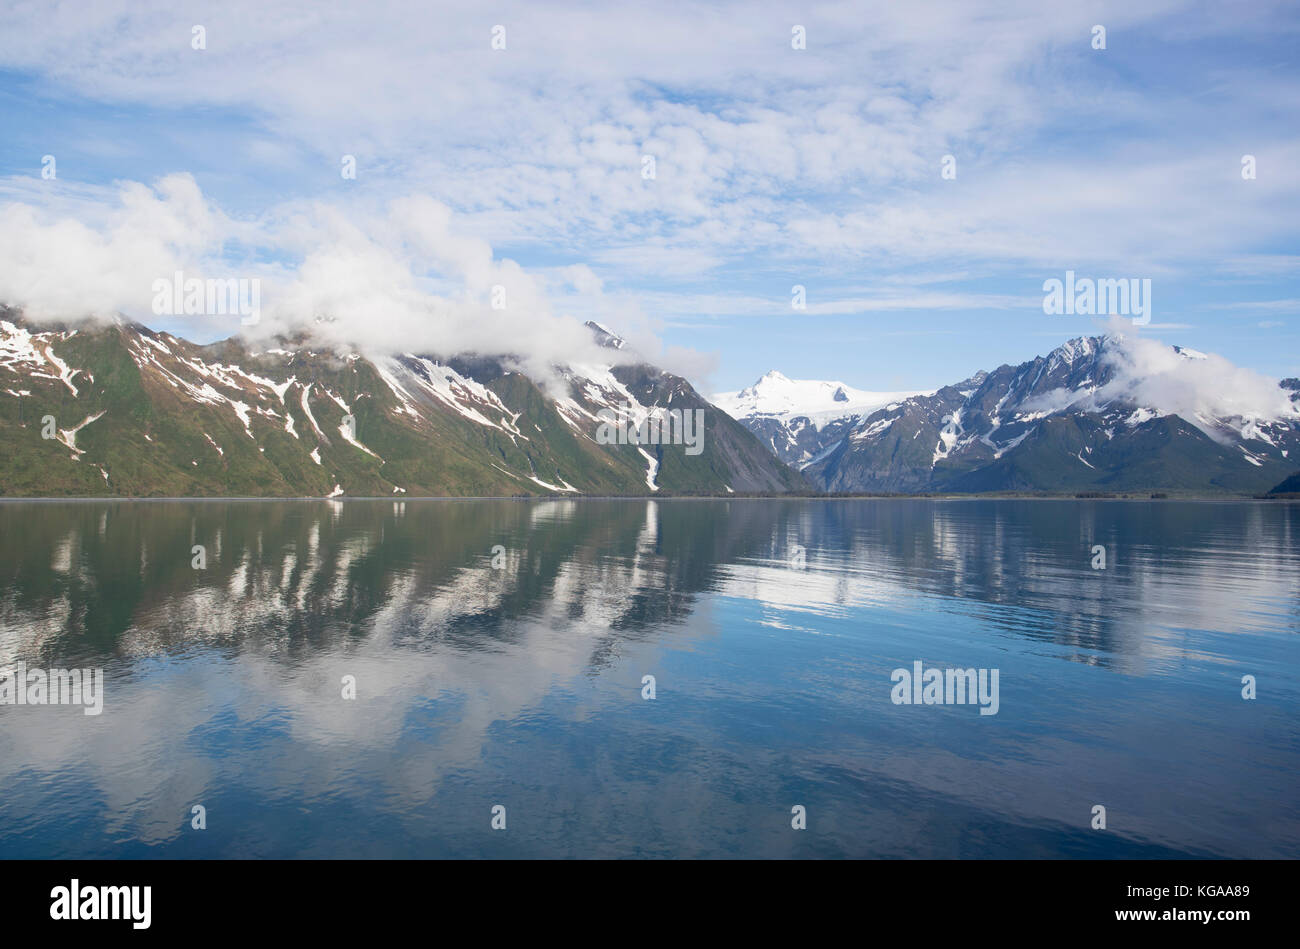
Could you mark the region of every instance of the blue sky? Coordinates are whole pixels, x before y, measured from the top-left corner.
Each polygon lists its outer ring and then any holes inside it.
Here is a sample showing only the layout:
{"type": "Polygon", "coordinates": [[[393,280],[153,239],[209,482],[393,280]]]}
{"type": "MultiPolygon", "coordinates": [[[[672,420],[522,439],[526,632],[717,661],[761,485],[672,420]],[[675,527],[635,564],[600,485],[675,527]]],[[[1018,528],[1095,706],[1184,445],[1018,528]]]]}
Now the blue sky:
{"type": "Polygon", "coordinates": [[[1288,4],[1011,3],[618,5],[504,3],[484,12],[416,4],[119,4],[0,7],[0,298],[52,317],[120,311],[192,338],[215,338],[237,328],[218,319],[159,319],[149,311],[151,279],[172,274],[261,278],[268,304],[267,330],[323,314],[341,322],[359,346],[455,348],[499,342],[562,359],[578,344],[567,324],[596,317],[710,392],[742,387],[773,367],[794,378],[833,378],[867,389],[928,388],[1043,352],[1072,336],[1103,329],[1103,320],[1043,314],[1043,281],[1056,276],[1151,279],[1152,323],[1134,332],[1216,353],[1274,376],[1300,375],[1300,11],[1288,4]],[[484,309],[494,285],[510,290],[506,314],[484,309]],[[342,155],[356,156],[356,179],[340,176],[342,155]],[[807,309],[791,308],[793,285],[806,287],[807,309]],[[1256,178],[1242,179],[1242,156],[1255,156],[1256,178]],[[791,48],[793,26],[805,27],[806,49],[791,48]],[[55,155],[56,177],[42,178],[42,156],[55,155]],[[1106,49],[1092,48],[1095,25],[1106,27],[1106,49]],[[490,45],[495,25],[505,26],[505,50],[490,45]],[[956,178],[941,177],[944,155],[955,157],[956,178]],[[655,178],[643,178],[643,155],[655,157],[655,178]],[[193,26],[204,26],[204,49],[193,49],[193,26]]]}

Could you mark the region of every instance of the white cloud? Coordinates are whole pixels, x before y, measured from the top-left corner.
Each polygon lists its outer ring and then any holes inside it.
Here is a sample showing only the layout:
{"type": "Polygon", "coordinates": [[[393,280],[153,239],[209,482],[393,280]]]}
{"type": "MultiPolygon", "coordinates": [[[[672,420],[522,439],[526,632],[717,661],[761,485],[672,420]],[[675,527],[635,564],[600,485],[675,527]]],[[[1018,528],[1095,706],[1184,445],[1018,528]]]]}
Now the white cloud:
{"type": "Polygon", "coordinates": [[[0,258],[6,262],[0,270],[0,300],[25,306],[33,317],[78,319],[88,315],[108,315],[125,306],[148,310],[153,279],[171,275],[181,263],[201,271],[216,258],[224,241],[235,237],[240,229],[205,200],[191,176],[168,175],[151,188],[135,182],[120,186],[110,207],[96,195],[84,200],[66,191],[51,211],[16,200],[0,206],[0,258]]]}
{"type": "MultiPolygon", "coordinates": [[[[732,3],[683,10],[638,3],[600,14],[581,3],[501,4],[487,17],[400,3],[382,8],[237,1],[187,16],[160,2],[50,12],[17,6],[0,15],[0,64],[32,70],[95,99],[150,105],[229,108],[257,118],[262,127],[247,145],[251,158],[278,167],[294,149],[304,162],[335,169],[342,152],[358,155],[360,180],[388,197],[423,192],[465,215],[463,229],[503,246],[526,242],[632,276],[698,274],[754,252],[777,257],[1024,262],[1157,258],[1143,267],[1240,252],[1243,233],[1261,246],[1294,228],[1279,206],[1300,210],[1295,181],[1277,170],[1296,167],[1296,140],[1250,136],[1264,173],[1244,188],[1219,144],[1239,110],[1220,108],[1216,141],[1206,142],[1195,100],[1161,98],[1123,83],[1087,45],[1092,22],[1105,22],[1112,37],[1225,38],[1286,30],[1286,18],[1241,19],[1182,0],[1145,4],[1098,2],[1082,17],[1069,5],[1020,0],[984,7],[963,2],[862,6],[817,2],[798,11],[810,39],[805,52],[789,49],[791,11],[777,3],[732,3]],[[1129,148],[1098,161],[1092,149],[1045,147],[1057,127],[1140,125],[1161,122],[1158,149],[1129,148]],[[959,157],[959,179],[940,182],[937,162],[949,151],[959,157]],[[508,49],[494,52],[488,43],[491,23],[507,25],[508,49]],[[206,23],[208,50],[189,48],[189,23],[206,23]],[[640,158],[654,153],[658,177],[642,180],[640,158]],[[1206,206],[1216,209],[1216,227],[1203,226],[1206,206]]],[[[1256,109],[1265,108],[1254,76],[1221,76],[1214,94],[1256,109]]]]}
{"type": "MultiPolygon", "coordinates": [[[[182,271],[186,278],[262,280],[262,320],[245,331],[253,337],[308,329],[325,341],[377,353],[412,350],[450,355],[466,352],[519,355],[533,375],[545,377],[548,365],[596,355],[591,335],[576,319],[555,314],[542,282],[514,262],[496,258],[486,242],[456,233],[451,210],[424,195],[394,200],[382,214],[362,217],[319,202],[289,203],[254,221],[235,221],[206,200],[190,175],[171,175],[150,187],[137,183],[121,184],[112,203],[96,194],[76,217],[47,212],[15,200],[0,207],[0,301],[20,306],[33,318],[70,320],[123,314],[146,321],[152,319],[153,283],[182,271]],[[245,263],[233,263],[226,251],[236,242],[248,252],[245,263]],[[491,305],[497,287],[503,288],[503,309],[491,305]],[[270,252],[276,263],[257,255],[270,252]]],[[[600,283],[586,267],[563,271],[576,292],[599,299],[600,283]]]]}
{"type": "Polygon", "coordinates": [[[1290,401],[1289,393],[1279,387],[1277,380],[1246,368],[1239,367],[1216,354],[1202,354],[1204,358],[1190,358],[1179,353],[1173,347],[1155,339],[1128,335],[1111,337],[1102,355],[1113,371],[1111,380],[1091,392],[1058,390],[1027,404],[1033,410],[1057,411],[1069,405],[1088,410],[1100,410],[1114,401],[1153,409],[1160,415],[1176,414],[1214,439],[1224,438],[1211,422],[1221,419],[1274,420],[1300,421],[1300,409],[1290,401]]]}

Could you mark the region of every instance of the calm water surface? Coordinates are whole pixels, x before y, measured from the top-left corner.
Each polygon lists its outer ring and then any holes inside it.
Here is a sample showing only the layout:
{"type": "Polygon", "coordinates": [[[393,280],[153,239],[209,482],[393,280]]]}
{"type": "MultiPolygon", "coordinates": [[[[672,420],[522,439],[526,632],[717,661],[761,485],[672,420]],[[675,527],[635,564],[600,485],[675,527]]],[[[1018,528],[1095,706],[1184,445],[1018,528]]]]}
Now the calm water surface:
{"type": "Polygon", "coordinates": [[[751,857],[1300,857],[1300,506],[1282,503],[1027,501],[397,501],[0,503],[0,667],[104,667],[105,711],[93,718],[72,707],[0,706],[0,857],[751,857]],[[891,671],[919,660],[928,666],[999,669],[1000,708],[893,705],[891,671]],[[791,806],[807,807],[807,830],[791,830],[791,806]],[[490,829],[492,805],[506,805],[507,829],[490,829]],[[1093,544],[1108,548],[1107,570],[1091,569],[1093,544]],[[190,829],[192,805],[206,807],[207,830],[190,829]],[[1107,807],[1107,830],[1090,828],[1093,805],[1107,807]],[[191,569],[193,544],[207,547],[207,569],[191,569]],[[1243,701],[1241,679],[1256,676],[1258,699],[1243,701]],[[342,699],[342,677],[355,676],[356,699],[342,699]],[[642,699],[644,675],[655,676],[657,698],[642,699]]]}

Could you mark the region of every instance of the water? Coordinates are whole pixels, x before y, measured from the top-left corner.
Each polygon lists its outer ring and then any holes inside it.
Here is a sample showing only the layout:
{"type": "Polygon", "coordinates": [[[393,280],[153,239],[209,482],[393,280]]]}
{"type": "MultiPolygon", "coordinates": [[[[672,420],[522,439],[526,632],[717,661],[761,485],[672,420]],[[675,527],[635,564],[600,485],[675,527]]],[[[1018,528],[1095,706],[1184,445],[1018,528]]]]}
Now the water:
{"type": "Polygon", "coordinates": [[[103,667],[107,680],[101,716],[66,706],[0,706],[0,857],[1038,857],[1300,857],[1300,675],[1300,507],[1282,503],[1030,501],[418,501],[0,503],[0,667],[103,667]],[[999,669],[999,712],[982,716],[975,705],[893,705],[891,670],[927,666],[999,669]],[[1092,545],[1107,547],[1107,570],[1093,570],[1092,545]],[[1091,828],[1093,805],[1107,807],[1107,829],[1091,828]],[[506,830],[491,829],[493,805],[506,806],[506,830]],[[793,806],[806,807],[807,830],[791,829],[793,806]],[[1242,699],[1245,674],[1257,677],[1258,699],[1242,699]],[[193,544],[206,547],[206,569],[192,569],[193,544]],[[206,830],[191,828],[193,805],[206,808],[206,830]],[[644,675],[655,676],[656,699],[642,699],[644,675]],[[356,699],[343,699],[343,676],[356,677],[356,699]]]}

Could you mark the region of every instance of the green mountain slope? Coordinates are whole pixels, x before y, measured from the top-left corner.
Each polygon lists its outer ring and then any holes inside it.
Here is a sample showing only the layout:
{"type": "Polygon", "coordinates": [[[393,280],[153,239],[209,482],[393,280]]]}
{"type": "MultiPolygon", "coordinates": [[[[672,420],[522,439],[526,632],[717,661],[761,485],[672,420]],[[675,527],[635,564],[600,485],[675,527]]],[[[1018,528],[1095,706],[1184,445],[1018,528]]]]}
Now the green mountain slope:
{"type": "Polygon", "coordinates": [[[132,323],[32,326],[12,311],[0,311],[0,432],[8,449],[0,462],[0,496],[61,496],[494,496],[562,494],[646,495],[662,492],[782,491],[807,487],[801,477],[767,453],[750,433],[704,401],[684,379],[632,361],[598,369],[596,379],[562,369],[567,391],[547,391],[500,359],[449,360],[413,355],[374,357],[324,351],[299,338],[258,352],[236,339],[203,346],[132,323]],[[704,411],[703,452],[692,457],[681,444],[599,444],[599,412],[630,403],[640,412],[662,412],[670,406],[704,411]]]}

